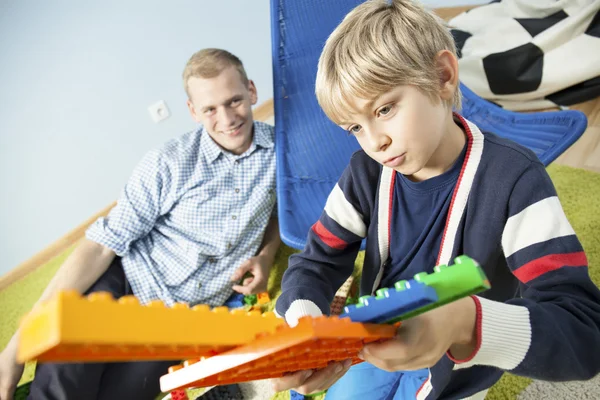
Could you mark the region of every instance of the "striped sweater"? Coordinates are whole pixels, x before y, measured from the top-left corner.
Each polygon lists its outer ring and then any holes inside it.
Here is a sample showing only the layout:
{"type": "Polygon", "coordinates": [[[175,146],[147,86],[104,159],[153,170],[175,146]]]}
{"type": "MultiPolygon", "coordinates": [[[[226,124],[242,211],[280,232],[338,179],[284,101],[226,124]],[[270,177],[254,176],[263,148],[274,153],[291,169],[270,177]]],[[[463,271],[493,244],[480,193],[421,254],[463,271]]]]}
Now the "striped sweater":
{"type": "MultiPolygon", "coordinates": [[[[463,398],[487,389],[499,379],[504,371],[537,379],[554,381],[590,379],[600,371],[600,292],[589,278],[586,255],[562,208],[552,183],[543,165],[530,150],[490,133],[482,133],[474,124],[458,116],[467,136],[467,146],[462,168],[453,192],[442,237],[436,264],[447,264],[456,256],[466,254],[479,262],[490,280],[492,288],[474,298],[477,308],[478,349],[469,360],[455,360],[447,353],[430,371],[430,377],[419,393],[421,399],[463,398]]],[[[292,326],[300,316],[327,314],[335,292],[351,274],[362,240],[366,238],[366,251],[361,283],[361,295],[372,294],[380,287],[392,286],[393,282],[382,281],[383,276],[392,276],[410,280],[415,271],[406,276],[400,271],[386,271],[390,245],[396,239],[390,236],[395,172],[375,162],[362,151],[357,151],[329,196],[323,214],[310,230],[305,250],[291,257],[282,281],[282,292],[275,309],[292,326]]],[[[433,265],[423,266],[423,271],[431,272],[433,265]]]]}

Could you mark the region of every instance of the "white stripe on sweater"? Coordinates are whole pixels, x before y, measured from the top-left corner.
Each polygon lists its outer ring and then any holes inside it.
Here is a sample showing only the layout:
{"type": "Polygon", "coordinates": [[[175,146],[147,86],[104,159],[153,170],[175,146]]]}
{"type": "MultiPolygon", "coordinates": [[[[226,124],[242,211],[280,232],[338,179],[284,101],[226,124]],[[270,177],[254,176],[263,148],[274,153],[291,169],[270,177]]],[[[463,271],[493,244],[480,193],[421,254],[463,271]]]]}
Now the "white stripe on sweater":
{"type": "Polygon", "coordinates": [[[391,194],[390,193],[394,179],[394,170],[388,167],[383,166],[380,179],[378,202],[378,241],[381,264],[372,289],[372,295],[377,290],[382,278],[384,270],[384,265],[388,258],[389,252],[389,226],[391,194]]]}
{"type": "Polygon", "coordinates": [[[363,217],[346,198],[338,184],[336,184],[328,198],[325,207],[325,211],[329,217],[335,221],[342,227],[363,239],[366,235],[366,226],[363,220],[363,217]]]}
{"type": "Polygon", "coordinates": [[[560,237],[574,235],[575,233],[563,210],[558,197],[552,196],[530,205],[525,209],[509,218],[505,226],[502,236],[502,245],[505,256],[508,257],[520,250],[532,245],[560,237]]]}
{"type": "Polygon", "coordinates": [[[440,253],[438,259],[438,265],[444,264],[448,264],[452,255],[458,227],[466,206],[473,182],[482,156],[484,144],[484,137],[478,127],[467,120],[463,119],[471,133],[472,137],[472,141],[470,151],[466,156],[467,158],[463,167],[462,174],[457,183],[448,219],[445,230],[445,234],[441,246],[440,253]]]}
{"type": "Polygon", "coordinates": [[[468,368],[474,365],[485,365],[492,366],[509,371],[517,367],[524,359],[531,345],[531,327],[529,310],[525,307],[492,301],[481,297],[477,297],[481,305],[481,344],[477,353],[470,361],[455,365],[454,369],[468,368]]]}

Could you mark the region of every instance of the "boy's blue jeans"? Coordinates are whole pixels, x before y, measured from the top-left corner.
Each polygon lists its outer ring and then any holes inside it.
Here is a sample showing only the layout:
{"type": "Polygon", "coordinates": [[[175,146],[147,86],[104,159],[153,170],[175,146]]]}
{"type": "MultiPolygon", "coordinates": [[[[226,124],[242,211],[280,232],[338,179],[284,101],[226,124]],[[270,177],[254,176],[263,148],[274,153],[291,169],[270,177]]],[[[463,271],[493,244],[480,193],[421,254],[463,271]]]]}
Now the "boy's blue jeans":
{"type": "Polygon", "coordinates": [[[428,369],[413,371],[388,372],[377,368],[371,364],[365,362],[352,366],[344,376],[328,389],[325,400],[388,400],[415,399],[416,393],[429,376],[428,369]]]}

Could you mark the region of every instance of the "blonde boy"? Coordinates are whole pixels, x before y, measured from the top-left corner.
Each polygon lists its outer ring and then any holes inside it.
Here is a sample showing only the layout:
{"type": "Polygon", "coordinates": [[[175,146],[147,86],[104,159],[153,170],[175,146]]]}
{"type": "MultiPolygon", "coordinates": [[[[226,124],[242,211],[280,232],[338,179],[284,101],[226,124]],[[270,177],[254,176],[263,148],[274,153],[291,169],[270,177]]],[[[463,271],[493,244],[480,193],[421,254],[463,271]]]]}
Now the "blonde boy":
{"type": "Polygon", "coordinates": [[[360,293],[366,295],[423,271],[432,272],[434,265],[450,263],[457,255],[466,254],[479,261],[491,281],[492,289],[480,295],[465,298],[405,322],[393,340],[365,346],[361,354],[366,362],[349,369],[349,362],[333,363],[323,370],[299,372],[274,381],[276,390],[291,388],[305,394],[329,388],[326,399],[428,399],[481,398],[505,371],[538,379],[571,380],[592,378],[600,369],[600,328],[600,292],[589,278],[585,253],[564,213],[544,167],[531,151],[491,133],[485,133],[451,109],[460,107],[458,67],[452,35],[438,18],[410,0],[369,0],[352,10],[327,40],[319,62],[316,84],[317,100],[330,119],[356,137],[363,151],[357,152],[330,195],[320,219],[312,226],[304,252],[291,256],[276,309],[293,326],[301,316],[326,314],[335,292],[350,274],[363,237],[368,239],[360,293]]]}
{"type": "MultiPolygon", "coordinates": [[[[194,54],[187,63],[183,75],[190,114],[201,126],[148,153],[136,167],[117,204],[106,218],[100,218],[86,233],[86,237],[60,269],[39,300],[44,301],[60,290],[75,289],[81,292],[109,291],[117,298],[132,293],[143,303],[157,298],[168,304],[176,303],[222,305],[236,291],[246,294],[261,292],[266,289],[270,269],[280,242],[277,220],[274,216],[275,167],[274,132],[271,126],[253,120],[252,107],[257,101],[256,86],[247,77],[241,61],[231,53],[220,49],[204,49],[194,54]],[[235,285],[247,271],[253,276],[235,285]]],[[[38,364],[29,399],[153,399],[159,392],[159,379],[173,362],[149,362],[81,364],[38,364]]],[[[0,355],[0,400],[12,400],[12,394],[24,368],[15,361],[18,332],[0,355]]]]}

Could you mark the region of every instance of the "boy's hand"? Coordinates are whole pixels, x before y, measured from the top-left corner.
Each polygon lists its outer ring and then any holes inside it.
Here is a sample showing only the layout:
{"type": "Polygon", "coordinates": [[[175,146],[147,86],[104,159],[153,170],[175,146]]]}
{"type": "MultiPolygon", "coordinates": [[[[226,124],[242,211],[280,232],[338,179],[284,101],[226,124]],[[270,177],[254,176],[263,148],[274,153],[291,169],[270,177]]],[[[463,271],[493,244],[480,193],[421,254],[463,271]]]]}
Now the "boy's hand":
{"type": "Polygon", "coordinates": [[[304,371],[300,371],[271,380],[273,389],[277,392],[285,390],[292,389],[300,393],[305,395],[322,391],[327,389],[343,376],[348,370],[351,364],[351,360],[346,360],[343,362],[332,362],[325,368],[316,371],[310,370],[304,371]]]}
{"type": "Polygon", "coordinates": [[[395,338],[381,342],[366,345],[359,356],[368,362],[379,368],[387,371],[414,370],[433,367],[449,349],[453,357],[457,359],[464,359],[470,356],[476,348],[477,341],[476,330],[476,308],[473,298],[467,297],[425,313],[402,323],[398,330],[395,338]]]}
{"type": "Polygon", "coordinates": [[[238,283],[246,273],[250,273],[252,276],[245,278],[241,284],[233,284],[233,290],[242,294],[246,295],[262,293],[266,291],[269,277],[269,273],[272,262],[268,257],[259,255],[249,259],[243,263],[241,265],[232,276],[231,280],[238,283]]]}

